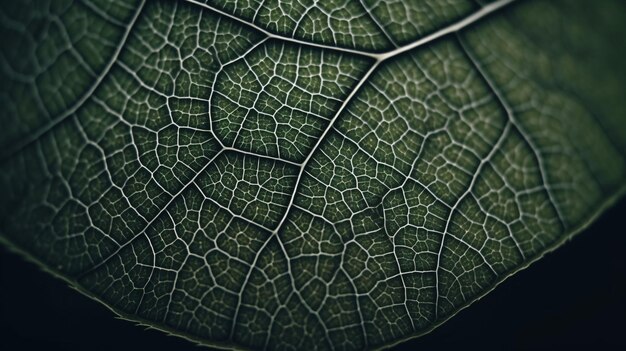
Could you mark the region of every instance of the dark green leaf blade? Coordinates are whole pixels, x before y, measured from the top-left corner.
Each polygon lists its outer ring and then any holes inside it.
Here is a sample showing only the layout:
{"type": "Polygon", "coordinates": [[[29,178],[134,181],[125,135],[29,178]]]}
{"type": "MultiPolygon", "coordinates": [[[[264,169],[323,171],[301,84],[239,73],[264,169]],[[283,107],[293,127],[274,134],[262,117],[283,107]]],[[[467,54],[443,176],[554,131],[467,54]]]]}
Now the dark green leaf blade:
{"type": "Polygon", "coordinates": [[[124,317],[210,345],[258,349],[355,349],[383,347],[427,332],[583,228],[624,193],[626,173],[626,69],[620,64],[626,55],[624,4],[616,0],[599,3],[538,1],[449,2],[448,7],[429,0],[402,7],[400,2],[330,1],[317,5],[285,1],[234,1],[222,2],[176,1],[118,2],[112,1],[53,1],[39,6],[2,2],[0,28],[11,39],[2,45],[2,117],[0,176],[0,239],[124,317]]]}

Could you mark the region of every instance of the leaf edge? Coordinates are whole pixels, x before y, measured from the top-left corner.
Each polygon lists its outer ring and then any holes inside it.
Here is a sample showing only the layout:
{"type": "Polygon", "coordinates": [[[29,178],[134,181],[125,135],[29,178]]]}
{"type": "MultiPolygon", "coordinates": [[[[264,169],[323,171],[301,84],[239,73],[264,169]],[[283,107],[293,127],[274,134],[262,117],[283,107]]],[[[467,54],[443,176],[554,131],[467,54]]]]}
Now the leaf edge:
{"type": "MultiPolygon", "coordinates": [[[[184,339],[197,346],[214,348],[224,350],[255,351],[255,349],[247,348],[232,342],[220,342],[210,341],[188,333],[182,332],[166,325],[160,324],[126,313],[106,302],[83,287],[75,281],[65,276],[39,259],[35,257],[26,250],[0,233],[0,245],[22,258],[26,262],[31,263],[44,272],[66,283],[68,287],[78,292],[105,307],[112,312],[116,318],[123,320],[148,329],[157,330],[167,335],[184,339]]],[[[375,346],[369,349],[373,351],[386,350],[430,333],[464,310],[480,300],[511,277],[524,270],[548,254],[554,251],[571,240],[577,235],[583,232],[594,223],[610,208],[614,206],[621,200],[626,200],[626,182],[607,198],[597,207],[593,213],[564,235],[518,267],[502,276],[480,293],[457,308],[454,312],[442,319],[435,322],[426,329],[410,334],[400,339],[393,340],[385,344],[375,346]]]]}

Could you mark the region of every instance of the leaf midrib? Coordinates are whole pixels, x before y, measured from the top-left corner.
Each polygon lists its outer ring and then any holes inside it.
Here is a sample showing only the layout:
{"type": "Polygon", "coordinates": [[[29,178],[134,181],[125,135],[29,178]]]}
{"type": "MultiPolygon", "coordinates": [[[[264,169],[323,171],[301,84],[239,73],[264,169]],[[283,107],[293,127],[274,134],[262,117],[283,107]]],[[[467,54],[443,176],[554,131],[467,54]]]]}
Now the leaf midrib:
{"type": "MultiPolygon", "coordinates": [[[[187,2],[207,9],[258,31],[267,37],[296,44],[363,56],[371,58],[378,62],[382,62],[403,53],[427,44],[447,35],[461,30],[489,15],[519,0],[498,0],[483,6],[477,11],[436,31],[410,43],[400,46],[394,45],[394,49],[381,52],[353,49],[345,47],[329,45],[278,34],[272,32],[252,22],[247,21],[225,11],[197,0],[182,0],[187,2]]],[[[369,16],[374,17],[368,10],[369,16]]]]}

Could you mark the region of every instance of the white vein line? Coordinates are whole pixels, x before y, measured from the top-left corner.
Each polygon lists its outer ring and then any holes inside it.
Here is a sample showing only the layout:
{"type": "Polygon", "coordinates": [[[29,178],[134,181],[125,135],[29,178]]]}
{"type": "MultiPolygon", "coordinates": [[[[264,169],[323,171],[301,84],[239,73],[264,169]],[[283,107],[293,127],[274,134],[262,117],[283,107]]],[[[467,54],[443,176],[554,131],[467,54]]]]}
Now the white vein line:
{"type": "Polygon", "coordinates": [[[464,18],[411,43],[386,52],[380,53],[359,50],[336,46],[321,44],[273,33],[252,22],[244,20],[215,7],[201,2],[197,0],[183,0],[188,2],[205,8],[238,22],[255,29],[268,37],[307,46],[342,52],[350,53],[362,56],[367,56],[381,62],[405,52],[427,44],[442,37],[460,30],[517,0],[499,0],[487,5],[470,15],[464,18]]]}
{"type": "MultiPolygon", "coordinates": [[[[288,271],[291,272],[290,259],[278,234],[289,214],[294,202],[304,172],[308,163],[318,147],[323,141],[335,122],[352,99],[360,89],[362,85],[366,82],[368,78],[375,70],[381,61],[377,61],[371,66],[341,105],[316,143],[307,157],[300,166],[299,172],[288,204],[285,209],[283,216],[275,229],[265,241],[263,245],[256,255],[245,278],[240,291],[233,319],[233,322],[230,333],[230,338],[232,338],[236,329],[239,312],[242,301],[243,292],[247,285],[253,270],[256,268],[257,262],[263,251],[270,241],[275,238],[280,246],[288,265],[288,271]]],[[[298,290],[295,287],[292,279],[292,288],[295,294],[298,290]]]]}
{"type": "Polygon", "coordinates": [[[371,9],[367,7],[363,0],[359,0],[358,2],[373,22],[380,30],[381,32],[394,47],[394,48],[398,48],[399,46],[397,43],[382,24],[379,20],[378,18],[371,9]]]}
{"type": "Polygon", "coordinates": [[[382,54],[376,54],[377,58],[382,61],[431,42],[449,34],[459,31],[498,10],[517,0],[499,0],[483,7],[479,10],[468,16],[450,25],[432,33],[414,42],[382,54]]]}
{"type": "Polygon", "coordinates": [[[212,156],[201,169],[197,172],[195,174],[188,183],[184,185],[174,194],[171,197],[165,205],[144,225],[139,233],[133,236],[120,246],[113,252],[108,255],[99,263],[78,274],[76,280],[78,281],[90,273],[101,267],[118,254],[121,250],[130,245],[138,238],[146,234],[146,232],[157,219],[169,209],[173,202],[177,200],[197,179],[200,175],[204,173],[208,168],[218,157],[226,152],[223,148],[212,156]]]}
{"type": "Polygon", "coordinates": [[[238,300],[235,309],[235,311],[232,318],[232,322],[229,334],[229,339],[234,341],[234,334],[236,330],[238,318],[239,318],[239,312],[243,303],[243,294],[246,287],[254,270],[257,266],[257,263],[261,255],[267,246],[275,235],[274,233],[271,233],[266,239],[261,246],[255,256],[246,275],[246,276],[237,295],[238,300]]]}
{"type": "Polygon", "coordinates": [[[507,101],[491,79],[484,70],[483,66],[476,60],[471,51],[467,49],[463,39],[459,36],[458,41],[462,49],[465,53],[471,63],[482,77],[491,91],[492,91],[504,109],[509,120],[520,134],[528,145],[536,159],[544,188],[562,226],[564,230],[567,224],[565,221],[557,202],[553,195],[548,182],[544,162],[536,146],[530,137],[526,133],[520,124],[513,110],[507,101]]]}
{"type": "Polygon", "coordinates": [[[96,5],[90,0],[84,0],[80,2],[84,5],[84,6],[88,8],[95,14],[105,20],[111,23],[120,27],[125,27],[125,24],[113,17],[106,13],[106,12],[96,5]]]}
{"type": "Polygon", "coordinates": [[[0,160],[6,159],[13,155],[37,140],[46,133],[62,122],[77,111],[89,98],[100,85],[107,75],[117,60],[130,35],[131,31],[144,7],[146,0],[141,0],[140,4],[135,12],[111,58],[95,81],[90,87],[72,106],[40,128],[26,138],[8,148],[5,153],[0,154],[0,160]]]}
{"type": "MultiPolygon", "coordinates": [[[[230,335],[232,339],[235,330],[241,304],[243,292],[247,284],[261,254],[270,241],[275,237],[285,256],[290,272],[290,259],[282,243],[278,234],[284,223],[287,219],[294,202],[304,172],[308,163],[318,147],[323,141],[335,122],[350,102],[352,98],[360,89],[362,85],[366,82],[368,77],[375,71],[380,62],[378,61],[371,66],[341,105],[318,140],[305,160],[300,165],[299,172],[289,202],[286,207],[282,218],[279,223],[266,240],[260,250],[257,252],[243,283],[239,294],[239,298],[233,319],[233,323],[230,335]]],[[[294,292],[298,291],[294,287],[294,292]]]]}
{"type": "Polygon", "coordinates": [[[315,47],[328,50],[344,52],[362,56],[369,56],[377,59],[378,54],[359,50],[323,44],[298,39],[273,33],[252,22],[244,20],[236,16],[218,8],[196,0],[182,0],[187,2],[207,9],[218,14],[249,27],[250,27],[260,32],[269,38],[276,39],[310,47],[315,47]]]}
{"type": "Polygon", "coordinates": [[[297,178],[292,195],[284,213],[283,217],[274,231],[274,233],[278,233],[286,219],[293,204],[294,200],[296,194],[305,170],[309,162],[321,143],[326,139],[326,136],[332,128],[335,122],[352,100],[352,99],[360,90],[363,85],[367,82],[370,75],[374,72],[381,62],[382,61],[376,61],[363,76],[342,104],[329,122],[328,125],[324,131],[320,136],[306,158],[302,163],[297,178]]]}
{"type": "MultiPolygon", "coordinates": [[[[512,123],[507,121],[497,141],[487,155],[483,158],[475,171],[470,183],[463,194],[460,196],[450,210],[443,233],[439,247],[435,272],[435,288],[436,292],[435,303],[435,320],[438,320],[439,308],[439,301],[441,296],[439,278],[439,271],[441,267],[441,258],[445,240],[448,233],[452,217],[463,200],[471,193],[484,166],[491,161],[492,158],[500,148],[504,142],[510,131],[512,123]]],[[[480,252],[479,253],[485,263],[496,277],[499,275],[497,273],[480,252]]],[[[450,234],[451,236],[465,244],[471,249],[474,247],[457,238],[450,234]]]]}

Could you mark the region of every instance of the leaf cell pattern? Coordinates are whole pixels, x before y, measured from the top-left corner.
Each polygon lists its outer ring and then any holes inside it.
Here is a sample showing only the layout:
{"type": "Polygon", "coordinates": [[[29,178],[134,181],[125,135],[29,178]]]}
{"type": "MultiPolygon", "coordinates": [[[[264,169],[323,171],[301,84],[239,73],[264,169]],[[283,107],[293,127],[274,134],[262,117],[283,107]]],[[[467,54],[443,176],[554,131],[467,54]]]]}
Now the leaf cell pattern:
{"type": "Polygon", "coordinates": [[[575,234],[624,191],[626,172],[626,106],[623,102],[625,42],[613,39],[623,35],[624,2],[606,1],[591,5],[585,1],[277,0],[64,1],[0,2],[0,34],[9,40],[0,47],[0,108],[3,127],[0,131],[0,238],[87,294],[110,306],[120,315],[208,345],[252,349],[359,349],[384,347],[429,331],[493,288],[498,283],[575,234]]]}

